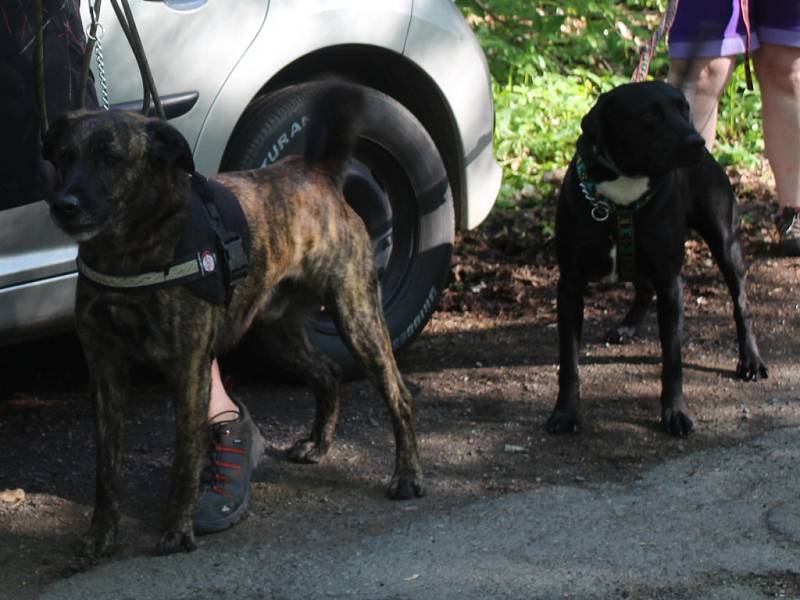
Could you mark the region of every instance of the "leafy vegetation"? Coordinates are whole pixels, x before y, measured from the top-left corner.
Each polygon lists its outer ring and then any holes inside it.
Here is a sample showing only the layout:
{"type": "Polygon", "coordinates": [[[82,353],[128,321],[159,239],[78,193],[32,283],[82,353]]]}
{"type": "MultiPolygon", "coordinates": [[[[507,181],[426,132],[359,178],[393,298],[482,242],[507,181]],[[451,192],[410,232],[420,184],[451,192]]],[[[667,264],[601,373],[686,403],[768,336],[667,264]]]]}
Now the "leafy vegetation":
{"type": "MultiPolygon", "coordinates": [[[[504,170],[504,182],[498,202],[499,207],[534,206],[551,199],[555,191],[550,174],[566,166],[574,150],[574,143],[580,132],[580,120],[600,93],[629,80],[638,62],[639,49],[658,26],[666,0],[629,0],[625,2],[597,0],[455,0],[473,28],[486,54],[492,75],[497,117],[495,136],[496,154],[504,170]]],[[[763,147],[760,125],[760,95],[746,90],[743,68],[740,64],[721,102],[716,154],[723,164],[758,165],[763,147]]],[[[666,44],[662,41],[650,70],[650,78],[666,78],[668,66],[666,44]]]]}

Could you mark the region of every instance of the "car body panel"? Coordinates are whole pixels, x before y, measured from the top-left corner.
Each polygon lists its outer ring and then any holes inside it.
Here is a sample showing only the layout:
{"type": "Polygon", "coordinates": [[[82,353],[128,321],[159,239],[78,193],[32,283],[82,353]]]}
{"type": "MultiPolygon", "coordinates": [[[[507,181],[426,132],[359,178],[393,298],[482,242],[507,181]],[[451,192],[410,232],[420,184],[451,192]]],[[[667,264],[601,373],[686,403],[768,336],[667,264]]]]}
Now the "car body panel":
{"type": "MultiPolygon", "coordinates": [[[[197,100],[188,112],[170,120],[192,144],[197,170],[210,175],[218,170],[229,137],[248,104],[282,69],[308,54],[345,45],[380,49],[411,61],[436,85],[449,112],[460,147],[443,149],[454,154],[463,171],[464,186],[457,227],[473,228],[488,214],[499,188],[500,170],[492,154],[493,107],[486,63],[479,46],[452,2],[437,0],[191,0],[141,1],[130,3],[160,96],[197,93],[197,100]]],[[[57,331],[71,325],[74,293],[76,247],[50,220],[47,206],[43,201],[0,212],[0,345],[57,331]]],[[[133,56],[109,4],[102,5],[102,45],[111,105],[142,100],[141,79],[133,56]]],[[[85,24],[90,23],[85,2],[82,16],[85,24]]],[[[100,92],[97,64],[93,66],[100,92]]]]}
{"type": "Polygon", "coordinates": [[[473,229],[486,217],[494,204],[502,173],[494,158],[492,145],[494,110],[488,66],[484,55],[475,37],[453,3],[446,3],[433,0],[415,0],[414,11],[404,55],[416,64],[436,82],[449,107],[460,134],[466,173],[466,192],[459,212],[461,221],[456,225],[462,229],[473,229]],[[480,69],[462,70],[453,65],[480,64],[480,69]]]}
{"type": "Polygon", "coordinates": [[[268,18],[261,33],[242,58],[236,70],[225,83],[209,112],[194,149],[196,167],[200,172],[211,174],[218,170],[227,141],[243,110],[263,87],[267,80],[287,65],[314,51],[344,44],[358,44],[379,47],[401,53],[408,33],[412,0],[319,0],[311,2],[307,0],[271,0],[268,18]]]}

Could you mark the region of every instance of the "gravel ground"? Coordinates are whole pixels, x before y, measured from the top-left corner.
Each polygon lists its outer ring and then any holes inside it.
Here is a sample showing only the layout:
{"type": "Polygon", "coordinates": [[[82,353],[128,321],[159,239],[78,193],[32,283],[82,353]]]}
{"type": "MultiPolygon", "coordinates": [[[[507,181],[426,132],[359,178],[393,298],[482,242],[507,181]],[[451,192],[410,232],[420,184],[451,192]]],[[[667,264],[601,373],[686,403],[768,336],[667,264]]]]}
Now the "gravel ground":
{"type": "Polygon", "coordinates": [[[737,598],[800,597],[800,562],[791,562],[800,543],[797,470],[800,406],[798,259],[771,257],[764,190],[735,176],[744,209],[743,239],[750,264],[749,289],[757,336],[771,377],[753,384],[733,380],[737,354],[728,294],[703,245],[694,239],[687,244],[686,284],[685,389],[697,432],[685,439],[670,438],[658,429],[659,355],[655,317],[649,316],[642,337],[625,346],[605,346],[602,335],[623,313],[633,291],[621,285],[592,289],[587,299],[581,367],[586,427],[580,435],[552,436],[541,429],[556,397],[555,270],[551,246],[539,225],[553,216],[546,211],[499,211],[482,227],[459,240],[450,288],[426,331],[397,359],[418,402],[418,430],[429,495],[418,501],[394,503],[384,497],[393,462],[393,444],[387,413],[371,387],[363,380],[346,383],[337,441],[327,460],[316,466],[290,464],[283,452],[310,424],[314,401],[302,386],[264,377],[251,369],[230,368],[229,387],[247,404],[269,443],[256,475],[250,518],[230,531],[205,538],[194,555],[165,558],[152,556],[166,493],[172,438],[172,405],[159,381],[142,372],[127,411],[122,539],[115,557],[86,573],[76,573],[72,555],[89,520],[93,489],[93,428],[79,348],[71,335],[0,350],[5,382],[0,392],[0,491],[22,489],[25,496],[0,497],[0,589],[18,599],[37,598],[45,589],[55,597],[181,598],[218,597],[305,598],[312,583],[323,596],[364,598],[523,597],[737,598]]]}

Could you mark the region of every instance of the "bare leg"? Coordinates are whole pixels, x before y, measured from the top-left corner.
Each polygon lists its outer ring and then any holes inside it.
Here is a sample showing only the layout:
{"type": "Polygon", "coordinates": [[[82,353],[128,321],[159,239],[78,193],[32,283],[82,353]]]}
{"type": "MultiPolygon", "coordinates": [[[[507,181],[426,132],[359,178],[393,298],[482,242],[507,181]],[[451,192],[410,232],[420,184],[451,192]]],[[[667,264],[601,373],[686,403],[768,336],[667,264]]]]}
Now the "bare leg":
{"type": "Polygon", "coordinates": [[[220,421],[229,421],[235,419],[234,414],[239,414],[239,409],[229,396],[226,391],[223,385],[217,359],[214,359],[211,364],[211,385],[210,398],[207,415],[209,423],[214,423],[220,421]]]}
{"type": "Polygon", "coordinates": [[[705,140],[707,148],[711,150],[715,142],[719,100],[732,74],[735,64],[735,57],[729,57],[703,58],[699,57],[691,60],[691,72],[686,72],[690,62],[685,59],[673,59],[670,65],[669,82],[682,90],[691,106],[693,123],[695,127],[705,140]]]}
{"type": "Polygon", "coordinates": [[[766,154],[775,178],[777,199],[780,210],[784,207],[800,207],[800,48],[764,44],[753,55],[753,62],[762,93],[762,114],[766,154]]]}

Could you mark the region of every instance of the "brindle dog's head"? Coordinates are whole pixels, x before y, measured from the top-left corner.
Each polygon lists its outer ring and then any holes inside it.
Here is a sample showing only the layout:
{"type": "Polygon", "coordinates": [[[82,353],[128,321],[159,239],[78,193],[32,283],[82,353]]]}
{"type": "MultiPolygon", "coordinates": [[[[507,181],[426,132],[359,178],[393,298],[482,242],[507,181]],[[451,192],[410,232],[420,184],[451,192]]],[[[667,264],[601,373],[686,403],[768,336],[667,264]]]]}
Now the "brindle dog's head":
{"type": "Polygon", "coordinates": [[[689,106],[682,92],[669,84],[654,81],[625,84],[601,95],[596,104],[582,120],[581,125],[583,132],[578,141],[577,150],[583,161],[590,167],[598,162],[607,167],[615,167],[618,172],[629,177],[644,176],[661,176],[677,167],[691,166],[698,163],[703,156],[704,140],[695,129],[690,119],[689,106]]]}
{"type": "Polygon", "coordinates": [[[177,130],[160,120],[146,118],[136,114],[112,111],[96,112],[78,111],[65,115],[52,124],[45,139],[43,155],[56,169],[47,199],[52,217],[59,227],[78,242],[84,242],[105,234],[122,234],[116,230],[141,219],[150,209],[156,210],[164,186],[172,184],[176,169],[190,172],[194,170],[192,155],[187,142],[177,130]]]}

